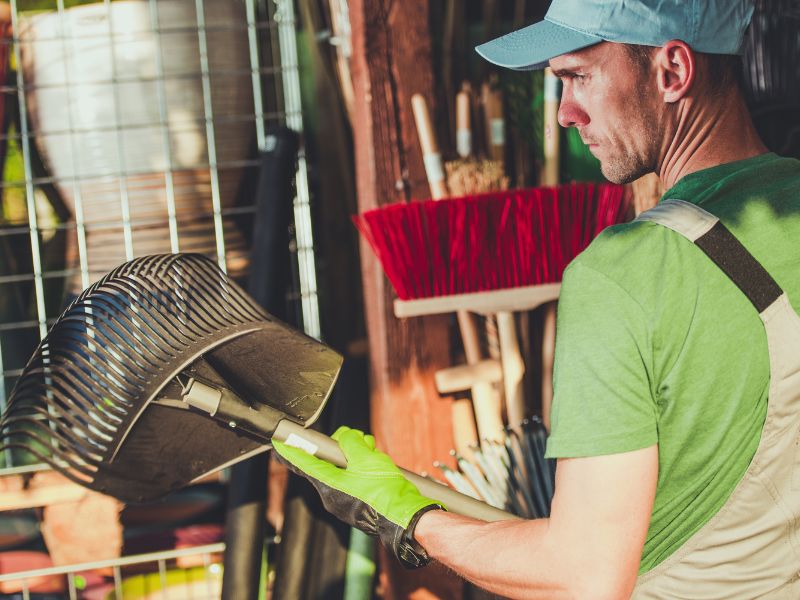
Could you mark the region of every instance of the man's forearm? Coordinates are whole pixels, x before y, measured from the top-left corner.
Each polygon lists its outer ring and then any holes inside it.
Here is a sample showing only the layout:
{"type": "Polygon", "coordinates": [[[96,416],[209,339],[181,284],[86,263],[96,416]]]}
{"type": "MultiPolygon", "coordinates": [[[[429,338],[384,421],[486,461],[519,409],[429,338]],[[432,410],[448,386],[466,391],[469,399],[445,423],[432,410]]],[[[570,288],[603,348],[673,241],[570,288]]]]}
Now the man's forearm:
{"type": "Polygon", "coordinates": [[[567,573],[549,534],[549,523],[547,519],[506,521],[487,523],[438,510],[426,513],[420,519],[415,531],[415,538],[426,550],[431,557],[486,590],[511,598],[521,598],[558,600],[575,598],[576,578],[581,575],[567,573]]]}
{"type": "Polygon", "coordinates": [[[559,460],[550,518],[539,520],[514,520],[486,523],[442,511],[430,511],[422,516],[415,530],[415,537],[430,556],[485,589],[513,598],[577,598],[581,600],[619,600],[629,597],[635,585],[654,500],[658,471],[658,446],[614,455],[559,460]]]}

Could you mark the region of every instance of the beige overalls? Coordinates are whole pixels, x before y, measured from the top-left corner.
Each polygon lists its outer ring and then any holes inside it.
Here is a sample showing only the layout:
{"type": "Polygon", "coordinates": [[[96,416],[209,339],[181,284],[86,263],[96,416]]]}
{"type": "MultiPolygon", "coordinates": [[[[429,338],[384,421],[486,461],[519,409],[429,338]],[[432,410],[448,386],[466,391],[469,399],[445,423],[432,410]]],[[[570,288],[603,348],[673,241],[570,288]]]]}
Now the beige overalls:
{"type": "Polygon", "coordinates": [[[752,302],[761,317],[767,334],[771,373],[767,415],[758,448],[748,469],[728,500],[715,516],[669,558],[639,578],[632,597],[637,600],[708,599],[728,600],[766,598],[773,600],[800,600],[800,318],[793,310],[786,295],[766,271],[713,215],[690,203],[678,200],[667,200],[639,216],[639,220],[653,221],[680,233],[699,247],[721,268],[752,302]]]}

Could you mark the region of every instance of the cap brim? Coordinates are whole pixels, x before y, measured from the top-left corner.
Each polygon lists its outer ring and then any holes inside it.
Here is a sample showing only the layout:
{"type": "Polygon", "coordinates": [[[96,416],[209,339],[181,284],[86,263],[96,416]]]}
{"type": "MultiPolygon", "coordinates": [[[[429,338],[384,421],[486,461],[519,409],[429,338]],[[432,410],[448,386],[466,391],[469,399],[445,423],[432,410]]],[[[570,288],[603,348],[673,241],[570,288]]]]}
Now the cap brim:
{"type": "Polygon", "coordinates": [[[551,58],[581,49],[603,41],[600,37],[580,32],[547,20],[544,20],[476,47],[476,51],[487,60],[499,66],[517,70],[532,70],[546,68],[551,58]]]}

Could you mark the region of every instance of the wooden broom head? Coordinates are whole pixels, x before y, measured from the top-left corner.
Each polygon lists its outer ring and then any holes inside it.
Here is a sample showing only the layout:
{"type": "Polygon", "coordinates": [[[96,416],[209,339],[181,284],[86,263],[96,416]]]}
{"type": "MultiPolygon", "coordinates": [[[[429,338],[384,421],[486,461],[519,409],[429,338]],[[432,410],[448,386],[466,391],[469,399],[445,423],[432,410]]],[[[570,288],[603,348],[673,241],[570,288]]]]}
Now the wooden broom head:
{"type": "Polygon", "coordinates": [[[623,185],[592,183],[509,191],[433,201],[425,201],[390,205],[366,212],[354,218],[356,226],[372,248],[400,299],[409,300],[560,282],[564,267],[606,227],[627,220],[629,213],[623,185]]]}
{"type": "Polygon", "coordinates": [[[150,255],[125,263],[83,292],[54,324],[18,379],[0,423],[0,450],[15,449],[30,453],[80,484],[128,502],[143,502],[157,498],[220,468],[268,448],[264,444],[191,409],[180,400],[187,380],[194,377],[234,392],[253,406],[263,403],[308,426],[324,407],[343,360],[336,352],[274,320],[210,260],[198,254],[150,255]]]}

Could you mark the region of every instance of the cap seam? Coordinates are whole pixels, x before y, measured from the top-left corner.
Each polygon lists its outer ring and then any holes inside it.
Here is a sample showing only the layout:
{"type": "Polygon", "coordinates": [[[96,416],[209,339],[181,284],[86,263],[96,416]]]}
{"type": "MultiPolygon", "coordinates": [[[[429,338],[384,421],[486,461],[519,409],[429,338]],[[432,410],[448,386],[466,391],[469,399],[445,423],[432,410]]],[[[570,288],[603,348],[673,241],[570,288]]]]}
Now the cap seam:
{"type": "Polygon", "coordinates": [[[692,13],[691,15],[692,25],[692,34],[690,45],[695,45],[699,39],[700,18],[698,4],[698,0],[693,0],[690,5],[692,13]]]}
{"type": "Polygon", "coordinates": [[[553,18],[548,16],[546,16],[542,19],[556,25],[570,30],[585,35],[595,38],[599,40],[605,39],[594,33],[589,32],[564,23],[553,18]]]}

